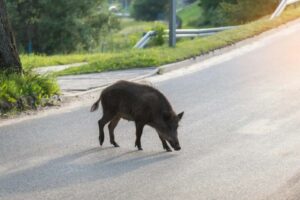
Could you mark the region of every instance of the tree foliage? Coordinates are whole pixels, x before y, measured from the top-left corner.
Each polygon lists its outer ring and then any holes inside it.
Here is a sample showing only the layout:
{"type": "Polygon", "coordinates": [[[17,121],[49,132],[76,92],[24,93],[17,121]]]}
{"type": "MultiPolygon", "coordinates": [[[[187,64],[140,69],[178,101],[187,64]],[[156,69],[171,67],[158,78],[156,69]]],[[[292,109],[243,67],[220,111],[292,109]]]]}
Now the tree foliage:
{"type": "Polygon", "coordinates": [[[193,3],[199,0],[183,0],[184,3],[189,4],[193,3]]]}
{"type": "Polygon", "coordinates": [[[34,52],[45,53],[66,53],[74,51],[79,51],[88,50],[97,45],[100,35],[102,29],[114,29],[118,24],[117,19],[107,13],[103,3],[105,0],[70,0],[66,1],[56,0],[6,0],[8,5],[9,14],[12,20],[12,24],[15,30],[18,44],[21,49],[28,51],[32,49],[34,52]]]}
{"type": "Polygon", "coordinates": [[[279,2],[279,0],[263,0],[265,1],[257,0],[238,0],[234,3],[222,2],[219,7],[220,11],[224,17],[223,18],[225,23],[228,24],[239,24],[244,23],[255,20],[268,14],[273,13],[276,8],[279,2]]]}
{"type": "Polygon", "coordinates": [[[223,20],[219,9],[218,9],[221,3],[222,2],[226,2],[233,3],[237,0],[201,0],[199,4],[203,10],[204,24],[214,25],[223,23],[223,20]]]}
{"type": "Polygon", "coordinates": [[[227,25],[240,24],[257,19],[274,11],[280,0],[263,0],[265,1],[257,0],[201,0],[200,5],[204,11],[205,24],[216,25],[227,25]]]}
{"type": "Polygon", "coordinates": [[[166,15],[168,8],[169,1],[167,0],[161,0],[157,1],[149,0],[134,0],[132,4],[131,14],[136,20],[151,21],[152,21],[160,19],[164,19],[166,15]]]}

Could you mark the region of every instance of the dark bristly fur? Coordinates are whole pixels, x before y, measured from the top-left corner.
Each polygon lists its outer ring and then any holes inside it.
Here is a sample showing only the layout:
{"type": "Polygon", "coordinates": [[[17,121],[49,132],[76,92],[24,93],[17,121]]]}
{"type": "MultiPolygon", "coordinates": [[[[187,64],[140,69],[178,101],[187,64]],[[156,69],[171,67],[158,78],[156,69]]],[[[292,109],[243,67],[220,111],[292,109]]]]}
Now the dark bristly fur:
{"type": "Polygon", "coordinates": [[[140,150],[142,150],[141,142],[141,138],[144,126],[148,125],[154,128],[157,132],[162,143],[163,147],[166,151],[171,151],[170,147],[168,146],[167,141],[176,151],[181,149],[178,139],[177,133],[178,123],[181,119],[184,113],[177,114],[176,115],[167,99],[163,94],[153,87],[126,81],[119,81],[114,84],[104,89],[99,99],[95,102],[91,108],[91,112],[93,112],[99,108],[99,103],[101,102],[103,110],[103,117],[98,121],[99,129],[99,141],[101,146],[104,141],[104,126],[109,122],[108,126],[109,130],[110,141],[115,147],[119,147],[114,138],[114,130],[121,118],[135,122],[136,130],[136,139],[135,146],[140,150]]]}

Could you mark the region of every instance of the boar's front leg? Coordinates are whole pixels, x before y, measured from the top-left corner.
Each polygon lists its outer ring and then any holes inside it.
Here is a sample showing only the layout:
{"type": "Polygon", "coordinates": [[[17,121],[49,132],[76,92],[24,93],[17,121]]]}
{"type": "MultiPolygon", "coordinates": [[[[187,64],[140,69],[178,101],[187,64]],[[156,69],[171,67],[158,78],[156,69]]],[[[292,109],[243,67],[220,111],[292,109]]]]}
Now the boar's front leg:
{"type": "Polygon", "coordinates": [[[135,145],[138,149],[139,150],[143,150],[141,144],[141,138],[144,126],[145,126],[145,124],[140,122],[135,122],[136,128],[136,140],[135,145]]]}
{"type": "Polygon", "coordinates": [[[164,140],[160,135],[159,137],[162,143],[163,147],[167,152],[171,152],[172,151],[168,145],[166,141],[167,140],[164,140]]]}
{"type": "Polygon", "coordinates": [[[109,130],[110,142],[113,146],[114,144],[114,147],[119,147],[119,146],[115,141],[114,134],[114,130],[118,123],[120,119],[120,117],[119,116],[115,116],[111,121],[108,126],[109,130]]]}

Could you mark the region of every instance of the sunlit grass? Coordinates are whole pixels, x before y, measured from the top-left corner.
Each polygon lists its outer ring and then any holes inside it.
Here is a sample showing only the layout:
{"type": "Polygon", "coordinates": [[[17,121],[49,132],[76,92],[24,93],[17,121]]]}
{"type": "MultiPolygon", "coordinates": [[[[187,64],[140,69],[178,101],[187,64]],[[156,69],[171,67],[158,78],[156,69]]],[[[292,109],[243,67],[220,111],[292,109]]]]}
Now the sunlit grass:
{"type": "Polygon", "coordinates": [[[85,62],[89,62],[98,58],[103,54],[98,53],[96,54],[79,54],[59,55],[55,55],[51,56],[43,55],[37,55],[33,54],[29,55],[25,55],[25,54],[20,56],[22,63],[22,64],[25,69],[29,69],[31,68],[48,66],[61,65],[74,63],[85,62]]]}

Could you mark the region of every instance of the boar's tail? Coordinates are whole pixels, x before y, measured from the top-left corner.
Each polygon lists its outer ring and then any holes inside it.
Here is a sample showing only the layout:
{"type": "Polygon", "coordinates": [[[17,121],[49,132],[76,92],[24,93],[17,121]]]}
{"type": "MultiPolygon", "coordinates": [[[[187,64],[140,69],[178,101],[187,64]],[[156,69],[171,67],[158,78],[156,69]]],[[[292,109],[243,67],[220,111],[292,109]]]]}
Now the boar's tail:
{"type": "Polygon", "coordinates": [[[92,106],[90,110],[90,112],[94,112],[95,111],[99,108],[99,104],[101,100],[101,96],[92,106]]]}

